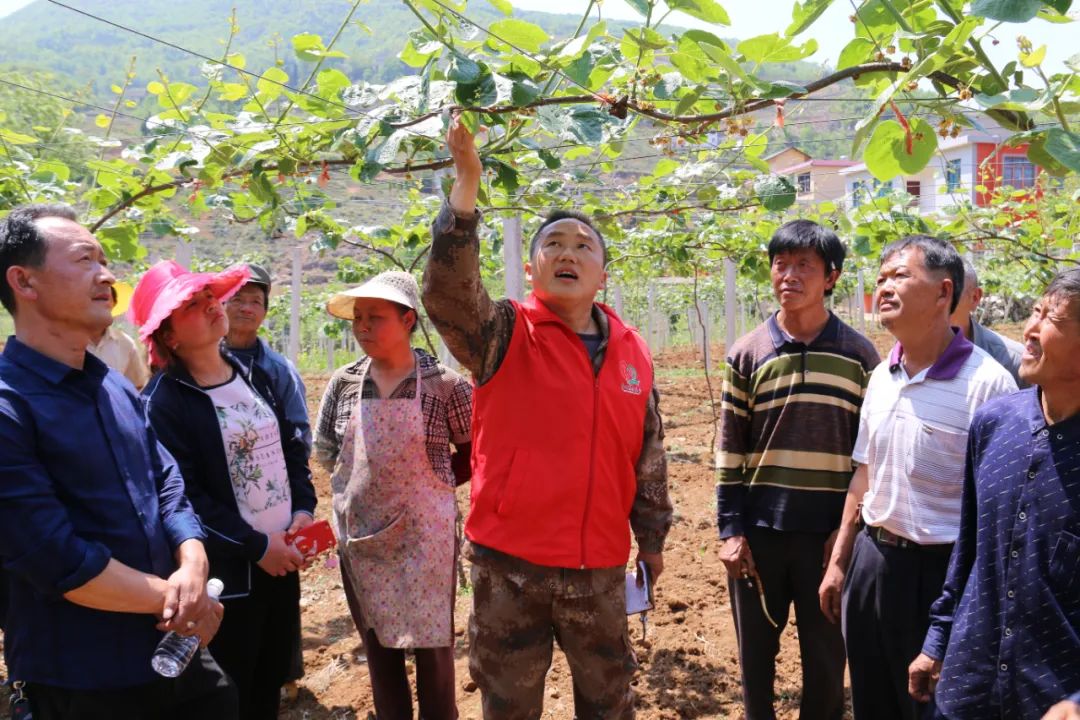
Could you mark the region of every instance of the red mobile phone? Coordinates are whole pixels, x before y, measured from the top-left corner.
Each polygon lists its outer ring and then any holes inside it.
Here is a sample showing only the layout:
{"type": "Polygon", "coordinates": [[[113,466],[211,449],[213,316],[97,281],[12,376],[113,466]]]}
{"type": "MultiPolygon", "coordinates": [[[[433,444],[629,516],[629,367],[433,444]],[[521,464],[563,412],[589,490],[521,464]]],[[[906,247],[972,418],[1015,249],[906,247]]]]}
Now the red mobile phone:
{"type": "Polygon", "coordinates": [[[330,524],[325,520],[319,520],[293,534],[287,534],[285,538],[286,542],[294,545],[305,558],[316,556],[335,547],[337,542],[330,524]]]}

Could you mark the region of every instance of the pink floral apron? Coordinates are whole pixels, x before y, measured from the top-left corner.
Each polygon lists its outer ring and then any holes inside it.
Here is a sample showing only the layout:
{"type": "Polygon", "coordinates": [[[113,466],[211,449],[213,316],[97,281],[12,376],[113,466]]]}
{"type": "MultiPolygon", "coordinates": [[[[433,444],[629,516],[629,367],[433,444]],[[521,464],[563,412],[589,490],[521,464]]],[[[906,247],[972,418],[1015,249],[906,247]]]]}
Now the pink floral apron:
{"type": "Polygon", "coordinates": [[[374,630],[383,647],[404,648],[446,647],[453,643],[452,615],[454,590],[456,508],[454,490],[434,473],[427,455],[419,362],[414,399],[358,399],[346,430],[341,452],[332,477],[334,519],[348,571],[367,628],[374,630]]]}

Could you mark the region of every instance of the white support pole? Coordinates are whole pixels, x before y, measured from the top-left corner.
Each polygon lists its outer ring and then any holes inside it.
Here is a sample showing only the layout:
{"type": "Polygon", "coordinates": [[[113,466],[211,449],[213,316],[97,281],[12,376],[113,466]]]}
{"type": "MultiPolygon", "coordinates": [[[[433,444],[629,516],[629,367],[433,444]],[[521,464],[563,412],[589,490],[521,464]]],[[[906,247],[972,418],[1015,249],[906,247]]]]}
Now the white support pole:
{"type": "Polygon", "coordinates": [[[325,338],[325,344],[327,356],[327,372],[332,372],[335,368],[335,354],[336,340],[333,338],[325,338]]]}
{"type": "Polygon", "coordinates": [[[865,307],[864,302],[865,294],[864,275],[862,268],[859,268],[857,272],[857,295],[858,317],[858,327],[861,333],[866,333],[865,307]]]}
{"type": "Polygon", "coordinates": [[[736,268],[734,261],[730,259],[724,259],[725,284],[724,291],[725,323],[725,341],[726,351],[729,352],[737,338],[736,331],[736,305],[737,301],[736,268]]]}
{"type": "Polygon", "coordinates": [[[647,325],[647,335],[646,339],[647,345],[651,351],[655,352],[656,348],[656,338],[658,329],[657,324],[657,319],[655,315],[656,295],[656,285],[650,282],[647,292],[647,308],[648,312],[647,325]]]}
{"type": "Polygon", "coordinates": [[[616,287],[611,289],[613,307],[616,313],[620,318],[624,317],[623,296],[621,287],[616,287]]]}
{"type": "Polygon", "coordinates": [[[193,245],[189,242],[179,237],[176,242],[175,258],[176,262],[188,270],[191,270],[191,266],[193,257],[193,245]]]}
{"type": "Polygon", "coordinates": [[[524,273],[522,253],[522,221],[520,215],[514,215],[505,218],[503,222],[503,232],[504,236],[503,249],[506,297],[519,301],[524,299],[524,273]]]}
{"type": "Polygon", "coordinates": [[[288,351],[288,358],[296,365],[300,349],[300,318],[301,284],[302,267],[301,246],[292,248],[291,308],[290,319],[290,327],[288,351]]]}

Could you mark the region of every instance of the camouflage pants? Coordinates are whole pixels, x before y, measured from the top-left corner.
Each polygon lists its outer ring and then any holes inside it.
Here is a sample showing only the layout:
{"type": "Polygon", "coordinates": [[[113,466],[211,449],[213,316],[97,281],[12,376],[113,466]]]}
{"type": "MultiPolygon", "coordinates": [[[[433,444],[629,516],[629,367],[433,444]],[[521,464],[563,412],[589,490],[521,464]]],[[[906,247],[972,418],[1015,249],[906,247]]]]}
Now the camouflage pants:
{"type": "Polygon", "coordinates": [[[502,562],[487,562],[473,554],[472,577],[474,602],[469,624],[469,672],[480,690],[485,720],[532,720],[542,717],[545,678],[552,661],[553,640],[557,640],[567,659],[573,679],[575,715],[578,720],[628,720],[634,718],[634,698],[630,683],[637,666],[628,636],[622,568],[579,570],[541,567],[502,555],[502,562]]]}

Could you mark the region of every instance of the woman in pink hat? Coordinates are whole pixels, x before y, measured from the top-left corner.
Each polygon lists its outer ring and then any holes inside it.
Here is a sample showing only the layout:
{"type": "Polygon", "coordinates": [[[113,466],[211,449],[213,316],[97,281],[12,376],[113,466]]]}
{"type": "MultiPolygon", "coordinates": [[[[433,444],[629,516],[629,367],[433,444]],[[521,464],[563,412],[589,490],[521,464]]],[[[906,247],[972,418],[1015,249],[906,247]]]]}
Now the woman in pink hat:
{"type": "Polygon", "coordinates": [[[194,273],[171,261],[161,261],[149,269],[133,292],[130,314],[150,352],[152,364],[162,369],[144,389],[151,426],[179,465],[185,481],[186,492],[206,528],[210,574],[224,581],[225,619],[209,650],[238,687],[241,719],[270,720],[277,717],[280,693],[290,666],[292,639],[299,631],[299,571],[305,564],[300,552],[286,541],[285,536],[311,523],[316,502],[302,435],[274,399],[270,378],[257,366],[247,369],[222,348],[229,325],[222,304],[249,280],[247,266],[236,266],[219,273],[194,273]]]}
{"type": "Polygon", "coordinates": [[[350,610],[364,643],[378,720],[412,720],[413,704],[405,667],[405,649],[415,652],[419,715],[426,720],[452,720],[458,716],[455,701],[453,613],[456,553],[454,485],[468,478],[471,416],[471,385],[425,351],[412,347],[410,340],[418,325],[419,292],[416,281],[408,272],[384,272],[361,286],[333,296],[326,307],[330,315],[351,321],[353,332],[366,356],[336,371],[322,399],[314,442],[315,456],[332,474],[334,513],[341,548],[343,583],[350,610]]]}

